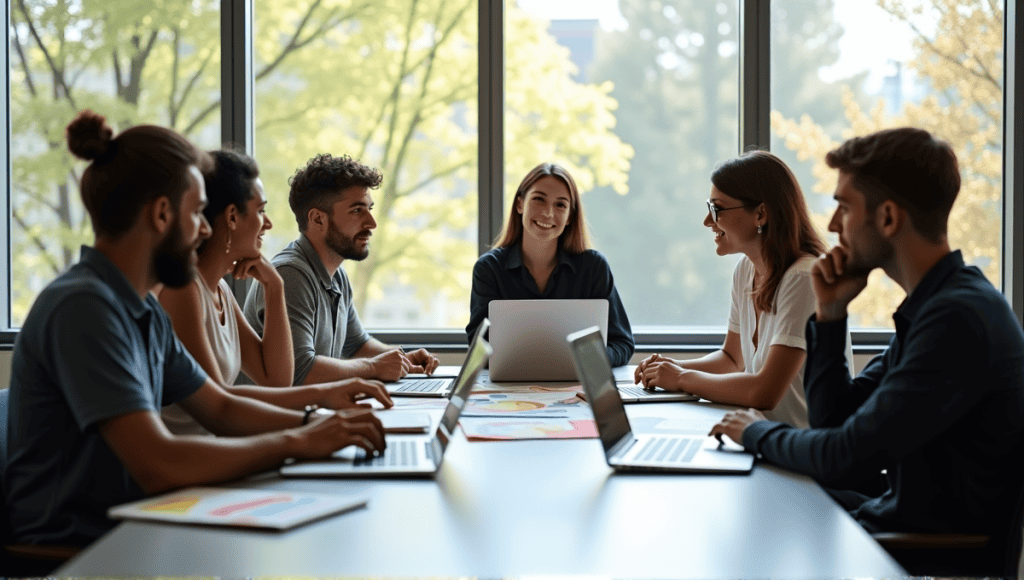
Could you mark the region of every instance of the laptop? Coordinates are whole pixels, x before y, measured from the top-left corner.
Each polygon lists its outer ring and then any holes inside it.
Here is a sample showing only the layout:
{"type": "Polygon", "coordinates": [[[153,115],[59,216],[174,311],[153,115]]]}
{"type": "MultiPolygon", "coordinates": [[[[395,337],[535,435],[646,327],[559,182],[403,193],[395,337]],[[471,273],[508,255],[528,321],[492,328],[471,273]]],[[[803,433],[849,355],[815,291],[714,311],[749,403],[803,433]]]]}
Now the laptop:
{"type": "Polygon", "coordinates": [[[477,333],[458,376],[455,380],[455,388],[434,434],[429,436],[412,436],[388,437],[388,446],[384,453],[376,457],[370,456],[361,448],[350,446],[335,452],[330,459],[298,462],[282,466],[278,471],[284,477],[378,477],[401,476],[432,476],[439,470],[445,450],[457,426],[459,417],[465,407],[477,377],[491,353],[491,348],[481,333],[477,333]]]}
{"type": "Polygon", "coordinates": [[[591,328],[569,335],[567,339],[571,346],[574,361],[586,395],[593,412],[608,464],[617,471],[642,471],[746,474],[752,470],[754,458],[750,453],[720,449],[717,440],[711,437],[679,434],[633,434],[609,363],[599,329],[591,328]]]}
{"type": "MultiPolygon", "coordinates": [[[[424,377],[406,377],[394,382],[384,383],[390,396],[445,398],[449,396],[456,381],[457,377],[451,377],[432,375],[424,377]]],[[[474,334],[471,344],[477,339],[485,336],[490,326],[490,322],[486,317],[481,323],[474,334]]]]}
{"type": "Polygon", "coordinates": [[[608,301],[604,299],[569,299],[565,300],[494,300],[490,302],[488,317],[491,322],[489,341],[495,351],[489,363],[489,377],[492,382],[551,381],[577,381],[576,373],[569,348],[565,341],[566,335],[591,326],[599,326],[602,343],[607,341],[608,301]]]}
{"type": "Polygon", "coordinates": [[[646,388],[639,384],[634,384],[631,378],[629,381],[617,381],[616,385],[623,403],[643,403],[697,401],[701,397],[683,392],[669,391],[657,387],[650,389],[646,388]]]}

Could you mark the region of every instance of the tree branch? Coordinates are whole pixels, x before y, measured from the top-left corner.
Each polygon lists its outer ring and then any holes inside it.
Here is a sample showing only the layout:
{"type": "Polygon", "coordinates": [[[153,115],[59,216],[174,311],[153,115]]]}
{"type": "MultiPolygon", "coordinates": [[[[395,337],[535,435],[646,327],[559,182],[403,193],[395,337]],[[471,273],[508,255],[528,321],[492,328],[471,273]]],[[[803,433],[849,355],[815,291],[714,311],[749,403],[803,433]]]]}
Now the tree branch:
{"type": "Polygon", "coordinates": [[[181,97],[178,102],[177,109],[179,111],[184,108],[185,103],[195,86],[212,59],[214,52],[210,51],[202,62],[197,70],[190,78],[182,92],[181,97]]]}
{"type": "Polygon", "coordinates": [[[175,96],[178,89],[179,49],[180,49],[180,29],[175,25],[172,30],[172,53],[171,76],[171,85],[168,98],[168,103],[169,123],[171,128],[175,128],[177,124],[177,118],[179,110],[175,101],[175,96]]]}
{"type": "Polygon", "coordinates": [[[411,194],[432,182],[452,174],[464,167],[468,166],[471,163],[467,160],[448,167],[440,171],[434,173],[412,186],[400,192],[395,192],[395,197],[399,198],[407,196],[411,194]]]}
{"type": "Polygon", "coordinates": [[[55,62],[47,49],[33,23],[25,5],[24,0],[18,0],[19,6],[25,18],[29,30],[44,56],[53,73],[55,80],[63,88],[65,97],[69,102],[74,110],[79,109],[69,89],[65,84],[63,74],[61,69],[57,67],[55,62]]]}
{"type": "Polygon", "coordinates": [[[50,254],[41,237],[30,233],[30,226],[24,220],[19,213],[17,209],[12,207],[12,216],[21,228],[41,253],[44,259],[51,268],[55,275],[60,273],[60,267],[50,254]]]}
{"type": "Polygon", "coordinates": [[[182,132],[184,135],[188,136],[193,131],[211,114],[219,108],[221,104],[221,100],[217,99],[200,112],[182,132]]]}
{"type": "Polygon", "coordinates": [[[36,89],[32,80],[32,75],[25,55],[20,37],[17,30],[18,28],[15,22],[11,27],[15,48],[25,75],[26,82],[30,95],[34,97],[38,96],[36,89]]]}

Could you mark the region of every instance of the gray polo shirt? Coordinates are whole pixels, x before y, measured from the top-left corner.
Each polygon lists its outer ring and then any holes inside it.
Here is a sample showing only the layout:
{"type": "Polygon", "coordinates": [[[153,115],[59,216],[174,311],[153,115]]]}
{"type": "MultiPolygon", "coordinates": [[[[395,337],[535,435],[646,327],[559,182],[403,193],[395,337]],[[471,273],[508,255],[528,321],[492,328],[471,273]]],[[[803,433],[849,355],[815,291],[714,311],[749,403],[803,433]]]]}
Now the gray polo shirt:
{"type": "MultiPolygon", "coordinates": [[[[301,235],[273,258],[272,262],[283,280],[287,310],[292,334],[295,368],[294,385],[302,384],[312,368],[316,355],[350,359],[371,337],[364,329],[352,302],[353,291],[346,273],[340,266],[333,274],[328,273],[322,261],[305,235],[301,235]]],[[[255,283],[250,286],[243,311],[249,324],[262,336],[264,327],[265,299],[263,285],[255,283]]]]}
{"type": "Polygon", "coordinates": [[[193,394],[208,377],[176,338],[168,318],[152,294],[142,301],[122,273],[105,255],[92,248],[82,246],[81,261],[46,287],[37,297],[16,340],[12,362],[9,417],[9,460],[6,473],[11,524],[17,542],[85,545],[115,526],[106,516],[107,508],[146,496],[97,430],[99,422],[139,411],[159,412],[160,408],[193,394]]]}

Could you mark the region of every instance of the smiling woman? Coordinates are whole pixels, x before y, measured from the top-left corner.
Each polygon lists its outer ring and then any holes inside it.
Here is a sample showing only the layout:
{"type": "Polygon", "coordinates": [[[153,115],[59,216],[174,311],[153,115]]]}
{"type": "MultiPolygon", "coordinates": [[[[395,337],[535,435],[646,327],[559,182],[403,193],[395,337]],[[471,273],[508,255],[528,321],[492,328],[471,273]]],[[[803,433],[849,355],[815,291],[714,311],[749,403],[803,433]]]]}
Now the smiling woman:
{"type": "Polygon", "coordinates": [[[470,338],[486,316],[490,302],[496,299],[577,299],[600,298],[609,300],[608,355],[613,366],[626,365],[634,352],[634,343],[629,321],[615,286],[610,267],[602,254],[591,248],[579,192],[575,182],[566,169],[553,163],[542,163],[529,172],[519,185],[504,229],[493,249],[481,257],[474,266],[469,323],[466,329],[470,338]]]}
{"type": "MultiPolygon", "coordinates": [[[[809,273],[815,257],[826,249],[812,225],[801,189],[789,167],[771,152],[752,151],[720,164],[711,175],[712,187],[704,225],[713,231],[717,255],[741,254],[735,268],[727,336],[721,349],[696,360],[680,361],[654,355],[639,364],[634,378],[646,386],[691,393],[713,401],[765,410],[769,417],[801,428],[809,426],[803,388],[803,367],[807,350],[804,326],[816,306],[809,273]]],[[[853,369],[851,340],[847,334],[846,353],[848,368],[853,369]]]]}

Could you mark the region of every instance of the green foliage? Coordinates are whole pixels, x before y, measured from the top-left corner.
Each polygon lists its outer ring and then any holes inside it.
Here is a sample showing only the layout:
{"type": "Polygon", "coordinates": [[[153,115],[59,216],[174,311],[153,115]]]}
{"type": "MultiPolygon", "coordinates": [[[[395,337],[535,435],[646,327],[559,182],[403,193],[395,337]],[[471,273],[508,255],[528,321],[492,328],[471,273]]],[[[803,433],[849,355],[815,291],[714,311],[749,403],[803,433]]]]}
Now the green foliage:
{"type": "MultiPolygon", "coordinates": [[[[254,63],[256,148],[275,226],[267,250],[277,250],[298,234],[287,203],[288,177],[316,153],[348,154],[383,170],[386,182],[374,193],[378,226],[369,260],[350,266],[360,307],[392,285],[413,286],[424,303],[436,294],[466,306],[477,237],[477,0],[260,0],[255,3],[254,63]]],[[[40,286],[74,261],[89,229],[78,200],[77,181],[83,164],[73,160],[64,143],[64,126],[79,109],[92,108],[105,114],[121,130],[138,123],[162,124],[181,131],[206,148],[219,147],[220,53],[219,0],[158,3],[148,0],[13,0],[11,65],[13,200],[16,211],[12,249],[21,259],[15,260],[13,320],[19,323],[40,286]]],[[[507,148],[509,173],[518,177],[535,164],[550,157],[568,164],[582,184],[625,190],[631,150],[613,134],[615,102],[610,84],[588,85],[572,82],[568,59],[545,31],[543,24],[526,18],[510,5],[506,18],[525,60],[508,70],[509,86],[532,86],[507,108],[514,137],[507,148]],[[556,87],[572,98],[551,100],[544,88],[556,87]]],[[[465,311],[450,313],[444,324],[458,327],[464,323],[465,311]]]]}

